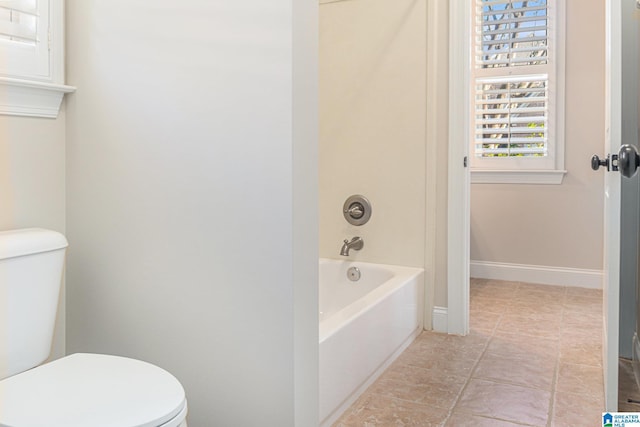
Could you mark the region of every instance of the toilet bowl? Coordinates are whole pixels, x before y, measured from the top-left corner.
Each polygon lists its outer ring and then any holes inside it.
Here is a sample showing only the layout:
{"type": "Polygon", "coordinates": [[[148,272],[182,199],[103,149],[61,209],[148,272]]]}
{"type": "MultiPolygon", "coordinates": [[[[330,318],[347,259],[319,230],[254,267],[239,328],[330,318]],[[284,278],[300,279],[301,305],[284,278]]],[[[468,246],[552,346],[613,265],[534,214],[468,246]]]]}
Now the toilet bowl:
{"type": "Polygon", "coordinates": [[[50,351],[65,249],[67,245],[66,239],[60,233],[39,229],[0,232],[0,319],[0,336],[3,340],[0,350],[0,427],[186,427],[187,403],[183,387],[175,377],[159,367],[143,361],[113,355],[78,353],[41,365],[48,356],[50,351]]]}

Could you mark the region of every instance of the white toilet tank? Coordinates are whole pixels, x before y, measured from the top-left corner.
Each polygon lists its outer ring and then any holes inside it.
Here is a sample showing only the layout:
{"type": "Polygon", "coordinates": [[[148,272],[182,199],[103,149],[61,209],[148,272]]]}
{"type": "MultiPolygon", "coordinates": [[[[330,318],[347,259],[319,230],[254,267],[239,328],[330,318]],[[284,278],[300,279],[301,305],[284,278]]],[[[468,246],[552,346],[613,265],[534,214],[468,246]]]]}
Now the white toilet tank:
{"type": "Polygon", "coordinates": [[[0,232],[0,379],[14,375],[39,365],[47,359],[50,353],[58,303],[64,262],[65,250],[68,244],[66,239],[61,233],[36,228],[0,232]]]}

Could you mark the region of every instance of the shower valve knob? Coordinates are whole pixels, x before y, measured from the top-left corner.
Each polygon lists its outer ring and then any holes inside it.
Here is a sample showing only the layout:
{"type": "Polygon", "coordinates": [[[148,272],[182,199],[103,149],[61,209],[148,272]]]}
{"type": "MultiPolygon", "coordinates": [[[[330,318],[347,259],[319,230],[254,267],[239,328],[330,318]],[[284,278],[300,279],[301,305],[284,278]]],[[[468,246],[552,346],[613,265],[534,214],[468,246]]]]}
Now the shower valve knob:
{"type": "Polygon", "coordinates": [[[358,204],[359,203],[354,203],[349,209],[344,212],[347,213],[353,218],[356,219],[362,218],[363,214],[364,216],[364,211],[362,205],[358,204]]]}
{"type": "Polygon", "coordinates": [[[359,226],[367,223],[371,216],[371,204],[363,195],[353,195],[346,200],[343,206],[343,214],[346,221],[352,225],[359,226]]]}

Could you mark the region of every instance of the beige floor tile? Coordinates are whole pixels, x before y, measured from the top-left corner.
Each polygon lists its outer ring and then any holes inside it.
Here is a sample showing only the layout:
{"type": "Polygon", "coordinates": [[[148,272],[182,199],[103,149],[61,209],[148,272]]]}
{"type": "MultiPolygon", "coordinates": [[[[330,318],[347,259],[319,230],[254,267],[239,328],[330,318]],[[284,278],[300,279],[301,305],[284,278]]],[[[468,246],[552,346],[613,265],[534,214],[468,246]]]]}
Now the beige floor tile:
{"type": "Polygon", "coordinates": [[[419,367],[431,370],[439,370],[452,375],[467,377],[471,375],[472,370],[480,356],[481,352],[474,351],[468,352],[457,352],[452,349],[442,349],[427,353],[421,353],[417,351],[403,353],[398,357],[397,362],[401,364],[419,367]]]}
{"type": "Polygon", "coordinates": [[[566,296],[564,303],[564,309],[567,311],[575,311],[579,313],[592,313],[602,315],[603,306],[603,302],[602,298],[585,297],[575,296],[566,296]]]}
{"type": "Polygon", "coordinates": [[[547,391],[506,384],[497,383],[478,379],[472,379],[467,386],[455,407],[454,412],[463,412],[510,421],[524,423],[537,426],[546,426],[549,408],[549,404],[551,393],[547,391]]]}
{"type": "Polygon", "coordinates": [[[587,297],[596,298],[602,301],[603,295],[603,291],[600,289],[592,289],[576,287],[566,287],[566,296],[569,297],[575,296],[580,297],[587,297]]]}
{"type": "Polygon", "coordinates": [[[516,424],[506,421],[463,413],[454,412],[447,421],[445,425],[447,427],[515,427],[522,426],[522,424],[516,424]]]}
{"type": "Polygon", "coordinates": [[[446,418],[448,413],[447,409],[442,409],[372,394],[367,393],[354,404],[350,410],[339,420],[334,425],[334,427],[370,427],[379,426],[383,427],[396,426],[410,426],[421,427],[440,426],[446,418]]]}
{"type": "Polygon", "coordinates": [[[506,356],[510,357],[523,358],[555,357],[559,351],[559,338],[552,339],[540,337],[534,337],[517,334],[502,333],[496,332],[494,336],[489,343],[487,349],[487,353],[506,356]]]}
{"type": "Polygon", "coordinates": [[[599,396],[603,394],[604,387],[603,383],[602,368],[594,366],[580,365],[568,363],[561,363],[559,369],[556,390],[559,393],[571,393],[578,394],[599,396]]]}
{"type": "Polygon", "coordinates": [[[444,335],[430,333],[428,332],[424,332],[404,351],[410,353],[418,353],[426,355],[438,352],[441,347],[445,337],[444,335]]]}
{"type": "Polygon", "coordinates": [[[436,385],[444,384],[449,382],[457,384],[463,384],[468,379],[465,377],[453,375],[440,371],[434,371],[410,365],[403,365],[399,363],[394,363],[379,379],[391,380],[409,384],[438,384],[436,385]]]}
{"type": "Polygon", "coordinates": [[[552,391],[554,381],[556,361],[556,356],[545,356],[521,358],[507,357],[503,355],[485,354],[481,359],[472,375],[475,378],[507,383],[542,389],[548,391],[552,391]]]}
{"type": "Polygon", "coordinates": [[[561,329],[561,322],[560,318],[549,319],[544,317],[524,316],[514,314],[506,313],[501,319],[496,329],[496,333],[507,333],[546,338],[551,338],[555,339],[559,338],[561,329]]]}
{"type": "Polygon", "coordinates": [[[498,313],[500,314],[505,312],[508,306],[510,300],[499,299],[483,297],[472,297],[470,301],[470,310],[481,312],[498,313]]]}
{"type": "Polygon", "coordinates": [[[566,287],[548,285],[534,284],[520,283],[515,294],[516,299],[523,299],[534,298],[547,301],[550,300],[558,300],[562,301],[566,293],[566,287]]]}
{"type": "Polygon", "coordinates": [[[577,327],[569,325],[563,325],[561,331],[561,341],[567,343],[572,343],[586,345],[601,345],[603,341],[602,326],[598,328],[577,327]]]}
{"type": "Polygon", "coordinates": [[[408,350],[412,351],[429,352],[440,347],[446,338],[447,334],[436,333],[429,331],[425,331],[420,334],[408,348],[408,350]]]}
{"type": "Polygon", "coordinates": [[[562,320],[564,308],[561,302],[555,301],[551,303],[540,303],[533,301],[524,301],[514,300],[509,303],[505,310],[505,314],[511,316],[516,316],[525,317],[539,321],[553,322],[559,324],[562,320]]]}
{"type": "Polygon", "coordinates": [[[552,420],[552,426],[557,427],[589,427],[601,425],[601,417],[604,410],[604,400],[602,396],[592,396],[579,394],[563,393],[557,393],[554,397],[554,404],[552,420]]]}
{"type": "Polygon", "coordinates": [[[601,330],[603,323],[603,316],[601,312],[575,311],[564,311],[563,316],[563,327],[567,328],[571,328],[593,330],[601,330]]]}
{"type": "Polygon", "coordinates": [[[439,334],[423,338],[424,333],[411,345],[406,353],[412,353],[421,358],[432,358],[447,357],[453,354],[465,359],[477,359],[485,349],[490,337],[490,333],[485,331],[472,332],[468,336],[445,335],[439,334]]]}
{"type": "Polygon", "coordinates": [[[447,347],[452,350],[461,351],[484,351],[489,341],[491,335],[481,331],[482,332],[470,332],[467,336],[451,335],[446,335],[442,343],[443,347],[447,347]]]}
{"type": "Polygon", "coordinates": [[[415,339],[414,343],[436,343],[441,342],[447,337],[447,333],[440,333],[432,331],[424,331],[415,339]]]}
{"type": "Polygon", "coordinates": [[[488,298],[501,300],[513,298],[516,293],[518,286],[519,285],[513,282],[479,279],[470,285],[470,294],[472,298],[478,297],[481,298],[488,298]]]}
{"type": "Polygon", "coordinates": [[[561,362],[602,367],[602,345],[601,341],[593,342],[590,340],[584,342],[580,340],[576,340],[575,337],[569,338],[562,337],[560,348],[560,358],[561,362]]]}
{"type": "Polygon", "coordinates": [[[467,378],[449,374],[445,371],[433,370],[427,370],[419,367],[394,364],[382,377],[369,388],[369,392],[384,396],[447,409],[452,407],[466,382],[467,378]]]}
{"type": "Polygon", "coordinates": [[[493,331],[501,318],[502,314],[500,313],[494,313],[475,310],[470,310],[470,314],[469,318],[470,324],[470,329],[473,331],[493,331]]]}

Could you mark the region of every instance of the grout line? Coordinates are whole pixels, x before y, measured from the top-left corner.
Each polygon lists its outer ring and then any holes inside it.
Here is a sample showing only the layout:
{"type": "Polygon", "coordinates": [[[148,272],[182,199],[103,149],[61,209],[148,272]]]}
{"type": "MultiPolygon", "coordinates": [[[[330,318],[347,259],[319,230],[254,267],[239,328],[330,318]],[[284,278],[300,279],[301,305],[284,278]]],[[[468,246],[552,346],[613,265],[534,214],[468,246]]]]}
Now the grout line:
{"type": "MultiPolygon", "coordinates": [[[[492,331],[490,337],[486,340],[484,348],[482,352],[475,362],[468,376],[464,385],[455,398],[450,408],[449,412],[442,425],[444,426],[448,422],[452,415],[461,397],[466,390],[473,377],[474,372],[476,371],[477,367],[487,351],[491,341],[493,338],[498,325],[500,321],[498,321],[492,331]]],[[[502,317],[502,313],[500,316],[502,317]]]]}
{"type": "Polygon", "coordinates": [[[561,356],[562,340],[562,334],[565,317],[565,308],[564,303],[567,297],[567,291],[566,286],[564,291],[561,318],[561,325],[559,337],[556,352],[556,360],[552,384],[552,388],[550,396],[549,407],[547,421],[547,427],[551,427],[555,413],[555,399],[557,388],[559,376],[559,372],[561,356]]]}
{"type": "Polygon", "coordinates": [[[533,424],[529,424],[521,421],[516,421],[509,419],[484,415],[475,414],[471,412],[465,411],[460,411],[460,413],[473,416],[476,417],[494,421],[500,421],[507,422],[507,423],[521,426],[534,427],[540,427],[533,424]]]}

